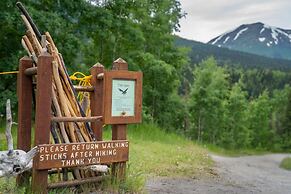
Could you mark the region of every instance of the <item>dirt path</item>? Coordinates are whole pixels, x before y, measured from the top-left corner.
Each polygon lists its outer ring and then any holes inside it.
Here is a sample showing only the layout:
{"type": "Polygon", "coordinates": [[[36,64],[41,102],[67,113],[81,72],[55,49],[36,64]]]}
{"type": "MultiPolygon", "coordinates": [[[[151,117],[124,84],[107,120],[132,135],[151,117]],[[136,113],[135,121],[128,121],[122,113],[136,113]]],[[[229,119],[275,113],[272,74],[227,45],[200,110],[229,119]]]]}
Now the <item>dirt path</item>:
{"type": "Polygon", "coordinates": [[[287,156],[291,156],[286,154],[270,154],[272,155],[238,157],[233,158],[211,155],[216,164],[214,170],[219,175],[213,178],[193,179],[163,178],[155,178],[148,181],[146,185],[146,189],[150,193],[211,193],[215,194],[219,193],[258,193],[291,194],[291,171],[284,170],[279,168],[279,165],[282,159],[287,156]]]}

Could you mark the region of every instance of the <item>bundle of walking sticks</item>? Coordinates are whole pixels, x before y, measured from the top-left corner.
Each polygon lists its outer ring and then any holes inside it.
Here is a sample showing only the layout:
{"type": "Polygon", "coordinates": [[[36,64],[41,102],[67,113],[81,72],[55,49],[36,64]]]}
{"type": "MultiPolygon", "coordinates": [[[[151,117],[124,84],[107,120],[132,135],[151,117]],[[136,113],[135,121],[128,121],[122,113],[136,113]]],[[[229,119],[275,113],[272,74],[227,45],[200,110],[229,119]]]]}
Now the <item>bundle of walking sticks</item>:
{"type": "MultiPolygon", "coordinates": [[[[52,116],[57,117],[82,117],[86,116],[81,108],[76,97],[76,93],[67,72],[64,61],[48,31],[43,35],[42,35],[35,24],[22,4],[18,1],[17,5],[21,12],[21,17],[25,25],[27,30],[21,41],[22,45],[34,62],[34,66],[37,66],[38,58],[42,53],[49,53],[53,58],[52,93],[52,116]]],[[[57,123],[53,122],[51,126],[51,135],[53,143],[64,143],[87,142],[95,141],[94,135],[88,123],[84,122],[59,122],[57,123]]],[[[73,172],[74,177],[77,179],[96,175],[92,172],[87,172],[75,169],[73,172]]],[[[32,79],[38,79],[37,75],[32,79]]]]}

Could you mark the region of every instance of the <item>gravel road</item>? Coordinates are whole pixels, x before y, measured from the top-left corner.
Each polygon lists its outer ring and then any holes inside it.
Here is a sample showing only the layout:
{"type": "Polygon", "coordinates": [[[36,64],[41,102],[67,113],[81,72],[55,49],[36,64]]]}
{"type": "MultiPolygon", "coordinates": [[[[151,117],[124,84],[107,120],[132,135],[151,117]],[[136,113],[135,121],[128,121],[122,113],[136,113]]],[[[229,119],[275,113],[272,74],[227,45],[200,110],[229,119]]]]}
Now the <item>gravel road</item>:
{"type": "Polygon", "coordinates": [[[211,177],[198,179],[180,178],[154,178],[149,180],[146,185],[146,189],[148,193],[177,193],[181,194],[196,193],[206,194],[243,193],[286,194],[291,194],[291,171],[284,170],[278,167],[282,159],[287,156],[291,156],[291,154],[269,154],[271,155],[235,157],[226,157],[211,155],[211,156],[215,162],[214,173],[218,175],[211,177]]]}

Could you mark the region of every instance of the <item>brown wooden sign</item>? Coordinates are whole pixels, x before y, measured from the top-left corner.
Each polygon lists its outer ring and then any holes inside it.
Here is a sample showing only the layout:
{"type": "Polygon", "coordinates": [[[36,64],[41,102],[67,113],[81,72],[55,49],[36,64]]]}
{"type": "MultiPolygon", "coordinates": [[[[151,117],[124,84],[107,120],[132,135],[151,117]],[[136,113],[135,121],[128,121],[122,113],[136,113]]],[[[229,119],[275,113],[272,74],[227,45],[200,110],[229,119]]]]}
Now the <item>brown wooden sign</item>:
{"type": "Polygon", "coordinates": [[[104,124],[120,124],[139,123],[141,122],[142,102],[142,72],[121,71],[106,71],[104,75],[105,86],[104,89],[104,124]]]}
{"type": "Polygon", "coordinates": [[[38,146],[39,152],[35,159],[36,164],[35,165],[36,169],[44,169],[59,168],[79,166],[99,164],[103,164],[117,162],[121,162],[128,161],[129,149],[129,142],[126,140],[116,140],[114,141],[88,142],[64,144],[46,144],[38,146]]]}

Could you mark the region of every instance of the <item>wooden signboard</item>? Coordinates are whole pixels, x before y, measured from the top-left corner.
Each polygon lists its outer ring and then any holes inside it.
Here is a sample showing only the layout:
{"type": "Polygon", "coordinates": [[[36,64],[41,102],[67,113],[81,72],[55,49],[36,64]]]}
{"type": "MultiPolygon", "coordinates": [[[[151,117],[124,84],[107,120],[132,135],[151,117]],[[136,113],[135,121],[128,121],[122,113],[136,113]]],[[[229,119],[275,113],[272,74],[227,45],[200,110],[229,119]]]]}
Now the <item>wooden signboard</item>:
{"type": "Polygon", "coordinates": [[[37,170],[56,168],[72,167],[77,166],[91,165],[98,164],[105,164],[115,162],[123,162],[128,161],[129,146],[129,142],[126,140],[117,140],[113,141],[87,142],[78,143],[62,144],[46,144],[38,146],[39,152],[35,160],[35,166],[37,170]]]}
{"type": "Polygon", "coordinates": [[[141,114],[142,110],[142,72],[120,71],[108,71],[104,73],[105,88],[104,86],[104,124],[119,124],[140,123],[142,118],[141,114]]]}

